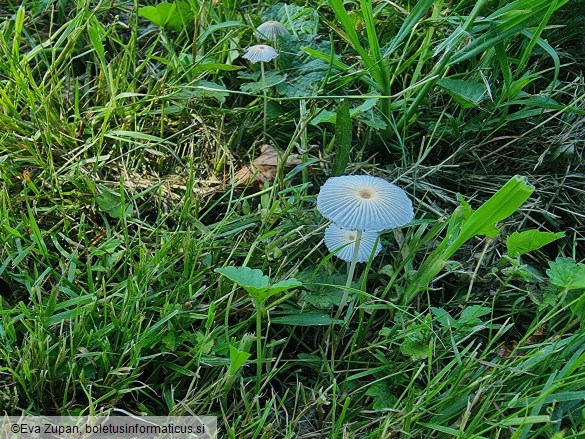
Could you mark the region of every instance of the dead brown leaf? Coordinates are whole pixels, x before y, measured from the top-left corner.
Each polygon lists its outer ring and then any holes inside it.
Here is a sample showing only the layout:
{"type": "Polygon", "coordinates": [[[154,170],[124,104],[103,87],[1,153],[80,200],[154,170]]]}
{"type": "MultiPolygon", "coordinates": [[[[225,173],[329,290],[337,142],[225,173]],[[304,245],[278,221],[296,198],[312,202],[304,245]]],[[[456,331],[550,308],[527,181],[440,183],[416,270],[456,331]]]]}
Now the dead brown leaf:
{"type": "MultiPolygon", "coordinates": [[[[268,144],[261,145],[261,155],[256,158],[251,164],[244,166],[236,172],[234,180],[236,185],[260,185],[267,181],[275,179],[277,169],[281,159],[281,156],[273,146],[268,144]]],[[[301,163],[301,159],[294,157],[289,157],[286,162],[285,168],[291,168],[301,163]]]]}
{"type": "MultiPolygon", "coordinates": [[[[528,346],[536,344],[542,342],[546,335],[547,327],[546,323],[537,328],[532,335],[527,338],[523,346],[528,346]]],[[[502,358],[508,358],[516,349],[518,345],[518,340],[512,340],[514,341],[502,343],[498,349],[497,355],[502,358]]],[[[514,356],[520,356],[524,355],[524,352],[516,352],[514,356]]]]}

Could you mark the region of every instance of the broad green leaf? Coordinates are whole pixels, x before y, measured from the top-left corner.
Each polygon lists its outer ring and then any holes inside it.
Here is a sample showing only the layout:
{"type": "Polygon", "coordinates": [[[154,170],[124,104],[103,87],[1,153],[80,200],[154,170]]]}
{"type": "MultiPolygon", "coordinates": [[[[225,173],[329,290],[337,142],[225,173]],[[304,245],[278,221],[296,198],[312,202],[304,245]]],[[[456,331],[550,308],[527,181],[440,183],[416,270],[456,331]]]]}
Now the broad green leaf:
{"type": "MultiPolygon", "coordinates": [[[[420,291],[426,288],[435,277],[444,267],[446,263],[456,251],[470,239],[485,231],[487,227],[491,226],[513,214],[528,198],[534,190],[533,186],[529,185],[524,177],[514,176],[497,192],[466,219],[460,228],[455,226],[449,228],[447,235],[431,255],[427,256],[425,260],[402,296],[402,304],[408,305],[417,297],[420,291]]],[[[461,211],[458,215],[462,215],[461,211]]]]}
{"type": "Polygon", "coordinates": [[[239,267],[229,266],[225,267],[216,268],[215,271],[231,280],[235,283],[243,288],[255,297],[269,288],[269,280],[268,276],[264,275],[260,269],[252,269],[248,267],[239,267]]]}
{"type": "Polygon", "coordinates": [[[279,22],[289,29],[293,30],[293,33],[316,35],[319,27],[319,14],[317,10],[308,6],[301,5],[297,5],[292,2],[286,3],[282,2],[278,2],[266,10],[262,15],[263,21],[274,20],[279,22]]]}
{"type": "Polygon", "coordinates": [[[304,286],[304,289],[310,292],[303,297],[303,301],[319,309],[329,309],[334,305],[339,305],[344,292],[339,286],[345,284],[347,277],[345,274],[330,274],[322,272],[314,273],[312,269],[307,269],[297,274],[296,278],[302,282],[304,286]]]}
{"type": "Polygon", "coordinates": [[[478,305],[472,305],[466,307],[462,312],[458,320],[459,326],[474,326],[478,325],[482,323],[480,317],[490,314],[493,310],[491,308],[478,305]]]}
{"type": "Polygon", "coordinates": [[[431,311],[435,317],[436,320],[440,323],[442,327],[446,327],[457,328],[458,324],[457,322],[445,309],[436,307],[431,307],[431,311]]]}
{"type": "Polygon", "coordinates": [[[515,258],[523,254],[536,250],[565,236],[564,232],[551,233],[553,232],[542,232],[536,229],[532,229],[521,232],[515,232],[507,237],[506,245],[509,256],[515,258]]]}
{"type": "MultiPolygon", "coordinates": [[[[405,355],[409,356],[414,360],[421,360],[427,358],[431,353],[431,344],[429,340],[431,333],[432,316],[428,313],[422,320],[411,323],[405,329],[400,331],[403,334],[404,338],[400,346],[400,351],[405,355]]],[[[404,315],[396,316],[397,322],[403,321],[408,316],[404,315]]]]}
{"type": "Polygon", "coordinates": [[[294,278],[283,280],[269,286],[268,291],[271,295],[276,294],[283,291],[301,286],[303,286],[301,282],[294,278]]]}
{"type": "Polygon", "coordinates": [[[397,399],[392,390],[392,388],[387,382],[383,381],[378,381],[369,386],[365,394],[368,396],[373,397],[374,401],[373,406],[374,410],[380,410],[391,409],[395,407],[397,399]]]}
{"type": "Polygon", "coordinates": [[[284,82],[279,83],[276,87],[277,92],[281,95],[293,97],[311,96],[320,92],[323,83],[327,81],[328,77],[335,74],[339,71],[335,63],[330,63],[333,52],[333,47],[328,39],[315,39],[306,34],[300,34],[296,37],[279,41],[280,51],[278,62],[279,70],[287,73],[284,82]],[[316,58],[308,53],[308,49],[331,54],[326,59],[316,58]]]}
{"type": "Polygon", "coordinates": [[[156,6],[148,6],[142,7],[138,9],[138,15],[142,16],[150,21],[160,27],[164,27],[167,22],[175,11],[176,7],[174,3],[161,2],[156,6]]]}
{"type": "Polygon", "coordinates": [[[223,275],[246,290],[254,299],[257,305],[262,305],[268,297],[283,291],[303,285],[301,282],[293,278],[281,281],[271,285],[268,276],[264,275],[260,269],[252,269],[248,267],[236,267],[230,266],[228,267],[215,268],[215,272],[223,275]]]}
{"type": "Polygon", "coordinates": [[[343,296],[343,291],[339,288],[331,288],[315,293],[308,294],[303,297],[303,299],[305,302],[317,308],[322,309],[328,309],[335,305],[339,305],[343,296]]]}
{"type": "Polygon", "coordinates": [[[96,202],[99,207],[102,211],[106,213],[113,218],[118,219],[122,216],[130,216],[133,212],[133,208],[132,204],[126,204],[123,206],[122,196],[118,193],[105,189],[101,195],[96,198],[96,202]]]}
{"type": "Polygon", "coordinates": [[[458,240],[461,244],[476,235],[487,227],[505,219],[516,211],[528,198],[534,192],[534,187],[527,182],[526,178],[519,176],[514,176],[499,190],[489,199],[479,207],[463,225],[458,240]]]}
{"type": "Polygon", "coordinates": [[[242,92],[252,93],[256,93],[266,88],[269,88],[284,82],[286,76],[279,74],[275,71],[270,71],[265,74],[264,82],[261,78],[258,82],[252,82],[241,84],[240,88],[242,92]]]}
{"type": "MultiPolygon", "coordinates": [[[[371,98],[364,100],[364,102],[358,106],[349,109],[349,113],[352,118],[358,116],[362,113],[371,110],[377,104],[378,100],[377,98],[371,98]]],[[[317,125],[323,122],[332,123],[336,123],[337,114],[327,110],[323,110],[309,122],[313,125],[317,125]]]]}
{"type": "Polygon", "coordinates": [[[333,321],[330,315],[326,314],[318,313],[302,313],[298,314],[290,314],[290,315],[274,317],[270,319],[270,322],[280,324],[296,326],[322,326],[329,325],[333,321]]]}
{"type": "Polygon", "coordinates": [[[167,28],[178,32],[187,28],[192,23],[193,13],[188,3],[183,1],[177,1],[172,3],[162,2],[154,6],[146,6],[138,9],[138,14],[162,28],[167,28]]]}
{"type": "Polygon", "coordinates": [[[468,80],[462,80],[445,78],[437,81],[437,85],[444,89],[462,108],[473,108],[478,106],[479,104],[487,94],[487,88],[485,83],[468,80]]]}
{"type": "Polygon", "coordinates": [[[410,357],[414,360],[420,360],[428,358],[431,348],[428,342],[416,339],[406,339],[400,346],[400,352],[410,357]]]}
{"type": "Polygon", "coordinates": [[[229,374],[232,376],[236,374],[241,367],[245,364],[246,360],[250,357],[250,353],[240,350],[235,347],[231,345],[229,347],[230,361],[229,374]]]}
{"type": "Polygon", "coordinates": [[[229,95],[229,91],[222,85],[209,81],[204,80],[200,80],[196,82],[196,83],[192,92],[192,97],[213,98],[222,105],[229,95]]]}
{"type": "MultiPolygon", "coordinates": [[[[499,229],[494,224],[490,224],[478,231],[476,235],[482,236],[486,236],[492,238],[496,237],[499,233],[499,229]]],[[[471,217],[474,211],[471,207],[468,202],[463,199],[458,197],[460,202],[460,206],[462,217],[463,222],[471,217]]]]}
{"type": "Polygon", "coordinates": [[[338,108],[336,116],[335,129],[335,141],[336,159],[332,176],[338,176],[343,175],[349,162],[351,148],[352,134],[352,123],[348,103],[345,99],[338,108]]]}
{"type": "Polygon", "coordinates": [[[550,268],[546,272],[549,277],[552,284],[569,290],[576,289],[585,288],[585,264],[581,263],[576,263],[575,259],[557,257],[554,262],[549,261],[550,268]]]}

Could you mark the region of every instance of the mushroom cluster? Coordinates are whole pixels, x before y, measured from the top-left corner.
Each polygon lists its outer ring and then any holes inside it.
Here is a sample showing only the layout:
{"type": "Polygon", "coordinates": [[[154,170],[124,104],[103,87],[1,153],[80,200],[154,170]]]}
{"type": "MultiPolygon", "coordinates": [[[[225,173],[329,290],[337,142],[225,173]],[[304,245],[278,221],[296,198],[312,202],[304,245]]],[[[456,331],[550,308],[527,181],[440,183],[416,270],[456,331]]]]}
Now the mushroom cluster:
{"type": "MultiPolygon", "coordinates": [[[[412,203],[405,191],[397,186],[381,178],[367,175],[355,175],[329,178],[322,187],[317,197],[317,208],[324,217],[333,223],[326,229],[324,239],[328,249],[341,259],[349,263],[348,276],[346,287],[351,285],[355,268],[357,262],[366,262],[372,254],[376,256],[382,249],[379,239],[380,232],[402,226],[412,221],[414,215],[412,203]]],[[[345,305],[348,293],[346,288],[336,318],[345,305]]]]}
{"type": "MultiPolygon", "coordinates": [[[[253,64],[260,62],[261,70],[263,101],[263,134],[266,135],[267,121],[267,100],[266,81],[264,63],[268,62],[274,59],[278,56],[277,50],[270,45],[261,43],[249,47],[242,58],[249,60],[253,64]]],[[[277,21],[266,21],[257,28],[255,33],[259,39],[269,39],[275,46],[278,38],[288,35],[288,31],[282,24],[277,21]]]]}
{"type": "MultiPolygon", "coordinates": [[[[353,250],[357,242],[358,262],[366,261],[371,253],[376,239],[381,231],[397,228],[410,222],[414,216],[412,204],[405,191],[397,186],[381,178],[367,175],[356,175],[329,178],[320,190],[317,201],[317,208],[322,215],[333,222],[329,227],[331,231],[325,233],[325,243],[330,251],[334,251],[342,245],[348,245],[342,250],[353,250]],[[342,235],[346,239],[339,239],[342,235]],[[343,229],[347,232],[338,232],[343,229]]],[[[340,251],[336,255],[343,260],[351,262],[352,251],[340,251]]]]}

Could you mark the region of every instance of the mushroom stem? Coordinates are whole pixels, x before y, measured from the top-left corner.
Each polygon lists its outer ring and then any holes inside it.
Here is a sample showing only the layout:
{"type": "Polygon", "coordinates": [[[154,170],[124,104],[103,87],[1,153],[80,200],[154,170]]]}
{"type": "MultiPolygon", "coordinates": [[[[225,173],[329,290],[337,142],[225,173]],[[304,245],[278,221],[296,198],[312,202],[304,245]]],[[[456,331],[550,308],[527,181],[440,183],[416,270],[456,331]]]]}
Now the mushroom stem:
{"type": "Polygon", "coordinates": [[[346,284],[342,298],[340,302],[339,307],[335,315],[334,319],[338,319],[341,313],[347,302],[348,297],[349,293],[349,289],[352,283],[359,252],[360,243],[362,236],[362,230],[357,230],[353,253],[351,262],[349,266],[347,279],[346,284]]]}
{"type": "Polygon", "coordinates": [[[262,79],[263,103],[263,135],[264,139],[266,137],[267,123],[267,94],[265,76],[264,62],[261,62],[261,75],[262,79]]]}

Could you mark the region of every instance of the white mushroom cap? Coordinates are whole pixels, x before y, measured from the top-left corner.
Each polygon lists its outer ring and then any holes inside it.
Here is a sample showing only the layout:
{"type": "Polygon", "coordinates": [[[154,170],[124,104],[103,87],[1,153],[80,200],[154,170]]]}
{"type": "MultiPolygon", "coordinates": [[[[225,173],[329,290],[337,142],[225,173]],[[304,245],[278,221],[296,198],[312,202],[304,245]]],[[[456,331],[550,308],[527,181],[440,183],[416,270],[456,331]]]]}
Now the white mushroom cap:
{"type": "Polygon", "coordinates": [[[259,37],[267,39],[272,41],[276,40],[280,36],[284,36],[289,34],[288,30],[279,21],[267,21],[261,24],[256,30],[259,37]]]}
{"type": "Polygon", "coordinates": [[[253,63],[262,62],[266,62],[270,61],[278,56],[277,51],[272,47],[268,45],[261,44],[249,47],[246,52],[242,57],[248,60],[253,63]]]}
{"type": "Polygon", "coordinates": [[[380,231],[400,227],[412,221],[414,214],[412,204],[405,191],[393,184],[381,178],[366,175],[330,177],[322,187],[317,199],[317,208],[324,217],[334,222],[340,227],[351,230],[371,230],[380,231]]]}
{"type": "MultiPolygon", "coordinates": [[[[335,224],[331,224],[325,231],[324,236],[325,243],[329,251],[333,253],[338,250],[335,254],[338,258],[348,262],[352,261],[353,254],[355,247],[355,242],[357,235],[357,231],[353,230],[342,229],[335,224]]],[[[363,231],[361,237],[358,251],[357,262],[365,262],[369,259],[379,234],[374,231],[363,231]]],[[[382,247],[379,241],[374,255],[375,256],[381,251],[382,247]]]]}

